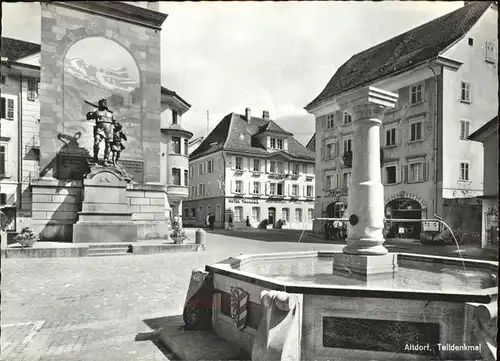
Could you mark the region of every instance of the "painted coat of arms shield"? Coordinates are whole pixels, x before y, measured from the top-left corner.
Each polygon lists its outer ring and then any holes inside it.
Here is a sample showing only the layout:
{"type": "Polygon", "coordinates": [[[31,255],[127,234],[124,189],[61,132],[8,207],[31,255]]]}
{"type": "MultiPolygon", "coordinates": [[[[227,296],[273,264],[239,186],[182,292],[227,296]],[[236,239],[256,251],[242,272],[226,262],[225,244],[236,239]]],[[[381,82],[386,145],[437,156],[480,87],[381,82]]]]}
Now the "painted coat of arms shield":
{"type": "Polygon", "coordinates": [[[243,330],[246,326],[247,317],[248,311],[247,307],[249,298],[249,294],[240,288],[232,287],[231,290],[231,317],[235,326],[239,330],[243,330]]]}

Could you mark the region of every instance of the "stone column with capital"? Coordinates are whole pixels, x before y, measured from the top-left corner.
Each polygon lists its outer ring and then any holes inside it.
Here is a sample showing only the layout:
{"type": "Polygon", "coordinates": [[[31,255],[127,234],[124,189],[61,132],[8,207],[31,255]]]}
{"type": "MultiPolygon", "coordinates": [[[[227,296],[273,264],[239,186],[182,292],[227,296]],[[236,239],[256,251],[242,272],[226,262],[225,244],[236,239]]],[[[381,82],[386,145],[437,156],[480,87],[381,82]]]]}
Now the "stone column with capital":
{"type": "Polygon", "coordinates": [[[352,170],[348,196],[348,209],[346,214],[349,218],[347,246],[343,250],[343,254],[336,258],[341,263],[340,268],[351,266],[352,271],[365,274],[380,273],[394,269],[395,261],[383,245],[385,241],[382,231],[384,227],[384,191],[381,179],[380,156],[380,129],[384,113],[387,109],[394,108],[399,95],[372,87],[366,87],[339,99],[339,104],[343,107],[350,110],[354,128],[352,170]],[[372,255],[378,257],[360,257],[372,255]]]}

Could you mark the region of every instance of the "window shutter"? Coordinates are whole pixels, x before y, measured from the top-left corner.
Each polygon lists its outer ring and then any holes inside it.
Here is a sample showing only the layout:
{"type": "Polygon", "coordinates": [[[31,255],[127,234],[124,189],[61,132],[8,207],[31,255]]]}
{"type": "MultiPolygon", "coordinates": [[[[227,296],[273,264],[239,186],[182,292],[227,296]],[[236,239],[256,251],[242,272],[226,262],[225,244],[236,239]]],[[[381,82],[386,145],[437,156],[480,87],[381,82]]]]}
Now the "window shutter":
{"type": "Polygon", "coordinates": [[[285,152],[286,151],[288,151],[288,139],[284,139],[283,144],[285,152]]]}
{"type": "Polygon", "coordinates": [[[303,187],[303,191],[302,196],[305,197],[307,196],[307,186],[304,185],[303,187]]]}
{"type": "Polygon", "coordinates": [[[403,165],[403,182],[408,183],[408,165],[403,165]]]}
{"type": "Polygon", "coordinates": [[[288,184],[287,191],[287,195],[292,195],[291,190],[291,186],[292,185],[288,184]]]}
{"type": "Polygon", "coordinates": [[[266,160],[266,173],[270,173],[270,161],[266,160]]]}
{"type": "Polygon", "coordinates": [[[321,150],[321,159],[324,160],[325,158],[325,144],[323,143],[320,148],[321,150]]]}
{"type": "Polygon", "coordinates": [[[427,181],[428,179],[428,164],[430,163],[426,162],[423,162],[423,166],[422,164],[423,170],[423,181],[427,181]]]}
{"type": "Polygon", "coordinates": [[[271,145],[270,138],[268,135],[267,140],[267,148],[269,149],[271,145]]]}
{"type": "Polygon", "coordinates": [[[265,183],[265,195],[268,195],[269,189],[268,183],[265,183]]]}
{"type": "Polygon", "coordinates": [[[396,167],[396,182],[397,184],[401,183],[401,167],[402,166],[398,165],[396,167]]]}
{"type": "Polygon", "coordinates": [[[234,181],[230,181],[230,193],[233,193],[235,189],[234,181]]]}
{"type": "Polygon", "coordinates": [[[473,96],[473,92],[472,85],[471,83],[468,83],[469,93],[469,103],[472,103],[473,99],[472,100],[473,96]]]}
{"type": "Polygon", "coordinates": [[[231,169],[235,169],[236,165],[236,158],[235,156],[231,156],[231,169]]]}

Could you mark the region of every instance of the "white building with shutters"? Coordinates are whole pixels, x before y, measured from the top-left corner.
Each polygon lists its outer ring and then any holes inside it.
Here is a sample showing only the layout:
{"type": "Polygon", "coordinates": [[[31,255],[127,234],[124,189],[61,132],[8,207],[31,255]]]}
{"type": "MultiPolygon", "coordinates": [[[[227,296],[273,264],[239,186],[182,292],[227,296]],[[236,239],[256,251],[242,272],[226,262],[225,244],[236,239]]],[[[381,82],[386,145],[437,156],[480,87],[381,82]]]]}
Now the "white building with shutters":
{"type": "MultiPolygon", "coordinates": [[[[385,218],[422,219],[439,215],[455,230],[460,229],[471,236],[465,242],[480,245],[481,221],[482,214],[480,197],[483,192],[483,150],[480,144],[469,141],[468,136],[494,117],[498,111],[497,41],[498,11],[496,3],[475,1],[454,11],[352,56],[346,63],[339,67],[322,92],[305,107],[316,119],[315,149],[316,153],[316,198],[315,217],[340,217],[348,210],[347,197],[351,172],[349,158],[343,156],[351,150],[354,157],[358,156],[353,141],[355,119],[351,117],[349,106],[338,101],[360,87],[372,86],[396,93],[399,97],[395,108],[385,113],[380,131],[382,180],[384,184],[385,218]]],[[[395,237],[402,228],[405,237],[418,239],[424,236],[425,224],[409,222],[388,226],[388,237],[395,237]]],[[[324,226],[319,220],[314,226],[315,231],[321,232],[324,226]]]]}
{"type": "Polygon", "coordinates": [[[227,114],[190,156],[189,197],[184,201],[183,224],[201,227],[205,222],[207,213],[215,214],[215,226],[219,228],[227,226],[231,215],[235,228],[246,228],[247,218],[251,228],[262,228],[279,227],[291,229],[312,229],[312,222],[315,198],[314,170],[314,153],[298,142],[291,133],[287,132],[270,119],[268,112],[264,111],[262,118],[252,117],[250,109],[246,108],[245,116],[233,113],[227,114]]]}

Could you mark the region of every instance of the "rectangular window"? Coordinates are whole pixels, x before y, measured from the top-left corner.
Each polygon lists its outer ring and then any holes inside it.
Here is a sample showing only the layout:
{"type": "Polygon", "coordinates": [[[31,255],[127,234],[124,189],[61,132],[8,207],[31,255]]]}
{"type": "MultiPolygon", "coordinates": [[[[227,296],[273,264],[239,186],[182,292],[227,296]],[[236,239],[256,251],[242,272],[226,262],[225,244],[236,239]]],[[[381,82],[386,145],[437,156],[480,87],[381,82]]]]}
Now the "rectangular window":
{"type": "Polygon", "coordinates": [[[346,172],[344,173],[343,174],[343,186],[344,188],[348,188],[350,185],[351,178],[351,174],[350,172],[346,172]]]}
{"type": "Polygon", "coordinates": [[[495,43],[492,41],[487,41],[485,45],[485,61],[491,63],[495,63],[496,56],[495,43]]]}
{"type": "Polygon", "coordinates": [[[423,122],[419,121],[410,124],[410,142],[422,140],[422,123],[423,122]]]}
{"type": "Polygon", "coordinates": [[[284,187],[283,183],[278,183],[277,186],[277,195],[284,195],[284,187]]]}
{"type": "Polygon", "coordinates": [[[260,207],[252,207],[252,217],[253,221],[260,222],[260,207]]]}
{"type": "Polygon", "coordinates": [[[386,134],[385,145],[388,146],[392,146],[396,145],[396,128],[390,128],[392,129],[387,129],[385,133],[386,134]]]}
{"type": "Polygon", "coordinates": [[[333,152],[334,148],[334,144],[333,143],[329,143],[327,144],[326,145],[326,159],[329,159],[334,157],[333,152]]]}
{"type": "Polygon", "coordinates": [[[295,211],[295,222],[302,222],[302,209],[298,208],[296,208],[295,211]]]}
{"type": "Polygon", "coordinates": [[[191,216],[192,218],[196,218],[196,210],[195,208],[191,208],[191,216]]]}
{"type": "Polygon", "coordinates": [[[188,139],[184,139],[184,155],[188,155],[189,149],[189,144],[188,139]]]}
{"type": "Polygon", "coordinates": [[[308,222],[312,222],[313,218],[313,209],[308,209],[308,222]]]}
{"type": "Polygon", "coordinates": [[[327,175],[326,178],[326,188],[324,189],[328,190],[333,189],[333,176],[331,175],[327,175]]]}
{"type": "Polygon", "coordinates": [[[334,128],[335,122],[335,118],[334,113],[332,113],[327,115],[326,126],[327,130],[328,129],[334,128]]]}
{"type": "Polygon", "coordinates": [[[276,173],[276,161],[270,161],[270,173],[276,173]]]}
{"type": "Polygon", "coordinates": [[[183,217],[187,217],[185,218],[189,217],[189,210],[188,208],[184,208],[183,217]]]}
{"type": "Polygon", "coordinates": [[[240,170],[242,170],[243,165],[242,162],[243,164],[243,159],[240,157],[236,157],[235,160],[235,169],[240,170]]]}
{"type": "Polygon", "coordinates": [[[27,84],[28,88],[27,95],[27,100],[32,101],[36,101],[34,100],[38,99],[38,90],[39,82],[37,79],[33,78],[28,78],[27,84]]]}
{"type": "Polygon", "coordinates": [[[410,87],[411,88],[410,93],[410,102],[412,105],[420,103],[423,101],[423,88],[422,84],[418,84],[410,87]]]}
{"type": "Polygon", "coordinates": [[[242,222],[243,218],[243,207],[235,207],[234,218],[234,222],[242,222]]]}
{"type": "Polygon", "coordinates": [[[188,170],[184,170],[184,186],[188,186],[188,178],[189,180],[188,170]]]}
{"type": "Polygon", "coordinates": [[[5,85],[6,81],[6,77],[3,75],[1,75],[0,78],[0,83],[1,85],[5,85]]]}
{"type": "Polygon", "coordinates": [[[213,171],[213,160],[208,160],[207,163],[207,173],[212,173],[213,171]]]}
{"type": "Polygon", "coordinates": [[[467,140],[468,136],[469,136],[470,126],[470,121],[462,120],[460,122],[460,140],[467,140]]]}
{"type": "Polygon", "coordinates": [[[239,181],[235,181],[235,193],[242,193],[243,186],[243,182],[238,180],[239,181]]]}
{"type": "Polygon", "coordinates": [[[172,171],[173,185],[181,185],[181,170],[177,168],[173,168],[172,171]]]}
{"type": "Polygon", "coordinates": [[[283,174],[284,172],[284,166],[283,162],[277,162],[277,170],[279,174],[283,174]]]}
{"type": "Polygon", "coordinates": [[[386,184],[396,184],[397,181],[396,172],[397,167],[395,166],[387,166],[386,168],[385,166],[386,178],[386,184]]]}
{"type": "Polygon", "coordinates": [[[352,151],[352,139],[344,139],[343,142],[343,151],[344,153],[348,151],[352,151]]]}
{"type": "Polygon", "coordinates": [[[292,166],[292,172],[294,175],[298,175],[299,174],[299,170],[300,166],[298,163],[293,163],[292,166]]]}
{"type": "Polygon", "coordinates": [[[298,185],[292,185],[292,193],[291,195],[295,197],[299,196],[298,195],[298,185]]]}
{"type": "Polygon", "coordinates": [[[464,103],[470,103],[471,101],[471,84],[467,82],[462,81],[461,84],[461,94],[460,101],[464,103]]]}
{"type": "Polygon", "coordinates": [[[470,180],[469,167],[469,163],[465,162],[461,162],[460,165],[460,169],[459,180],[464,181],[468,181],[470,180]]]}
{"type": "Polygon", "coordinates": [[[203,170],[204,171],[203,163],[200,163],[198,166],[199,175],[203,175],[204,174],[203,170]]]}
{"type": "Polygon", "coordinates": [[[253,194],[260,194],[260,183],[258,182],[253,182],[253,194]]]}
{"type": "Polygon", "coordinates": [[[281,149],[285,148],[283,146],[284,142],[283,144],[283,139],[277,139],[277,149],[281,149]]]}
{"type": "Polygon", "coordinates": [[[178,137],[172,137],[172,152],[175,154],[181,154],[181,139],[178,137]]]}
{"type": "Polygon", "coordinates": [[[303,163],[302,166],[302,173],[307,174],[309,174],[308,169],[308,164],[303,163]]]}
{"type": "Polygon", "coordinates": [[[270,138],[270,148],[275,149],[276,147],[276,138],[270,138]]]}
{"type": "Polygon", "coordinates": [[[260,172],[260,160],[258,159],[254,159],[253,162],[253,171],[256,172],[260,172]]]}
{"type": "Polygon", "coordinates": [[[282,219],[287,222],[289,222],[290,218],[290,210],[287,208],[283,208],[282,211],[282,219]]]}
{"type": "Polygon", "coordinates": [[[0,146],[0,176],[5,176],[6,174],[6,167],[7,169],[6,160],[6,147],[4,146],[0,146]]]}
{"type": "Polygon", "coordinates": [[[352,122],[352,118],[350,114],[346,112],[343,113],[344,124],[348,124],[352,122]]]}
{"type": "Polygon", "coordinates": [[[6,119],[9,120],[13,120],[14,118],[14,99],[9,98],[1,97],[0,114],[0,118],[6,119]]]}
{"type": "Polygon", "coordinates": [[[409,172],[408,176],[410,184],[411,183],[415,183],[424,181],[424,163],[410,163],[409,166],[408,172],[409,172]]]}
{"type": "Polygon", "coordinates": [[[311,197],[315,196],[313,194],[313,186],[307,186],[306,191],[306,195],[307,197],[311,197]]]}
{"type": "Polygon", "coordinates": [[[172,124],[178,124],[178,112],[176,110],[172,110],[172,124]]]}
{"type": "Polygon", "coordinates": [[[269,194],[272,195],[276,195],[276,184],[274,183],[270,183],[269,186],[269,194]]]}

